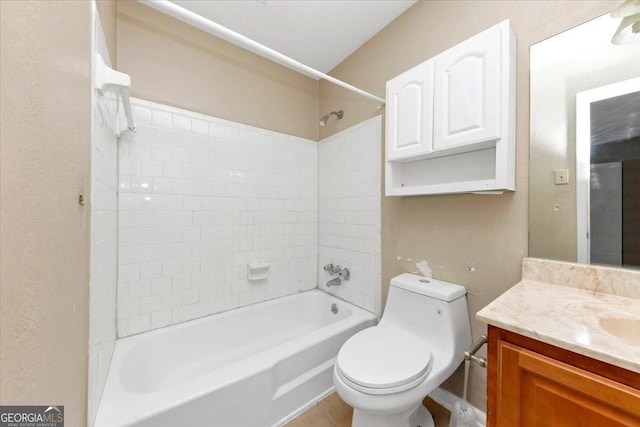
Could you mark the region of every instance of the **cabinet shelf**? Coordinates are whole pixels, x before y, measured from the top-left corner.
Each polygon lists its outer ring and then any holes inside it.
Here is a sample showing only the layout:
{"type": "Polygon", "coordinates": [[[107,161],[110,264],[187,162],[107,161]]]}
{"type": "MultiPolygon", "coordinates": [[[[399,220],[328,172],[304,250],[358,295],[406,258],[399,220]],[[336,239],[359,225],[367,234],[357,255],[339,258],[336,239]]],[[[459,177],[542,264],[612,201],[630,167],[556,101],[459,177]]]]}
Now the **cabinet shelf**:
{"type": "Polygon", "coordinates": [[[399,196],[441,194],[452,194],[469,192],[494,191],[498,188],[495,177],[495,164],[493,160],[497,154],[494,146],[485,149],[410,162],[387,162],[387,195],[399,196]]]}

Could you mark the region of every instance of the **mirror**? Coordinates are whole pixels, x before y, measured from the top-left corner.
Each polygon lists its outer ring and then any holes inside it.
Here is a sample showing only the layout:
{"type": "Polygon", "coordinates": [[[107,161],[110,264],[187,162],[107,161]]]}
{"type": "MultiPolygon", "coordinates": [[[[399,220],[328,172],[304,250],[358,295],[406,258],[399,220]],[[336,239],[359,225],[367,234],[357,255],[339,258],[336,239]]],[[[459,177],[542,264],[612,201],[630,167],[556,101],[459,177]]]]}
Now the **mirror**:
{"type": "Polygon", "coordinates": [[[530,189],[529,212],[529,256],[566,261],[634,267],[640,266],[640,43],[616,45],[610,41],[622,21],[607,14],[530,47],[530,103],[530,189]]]}

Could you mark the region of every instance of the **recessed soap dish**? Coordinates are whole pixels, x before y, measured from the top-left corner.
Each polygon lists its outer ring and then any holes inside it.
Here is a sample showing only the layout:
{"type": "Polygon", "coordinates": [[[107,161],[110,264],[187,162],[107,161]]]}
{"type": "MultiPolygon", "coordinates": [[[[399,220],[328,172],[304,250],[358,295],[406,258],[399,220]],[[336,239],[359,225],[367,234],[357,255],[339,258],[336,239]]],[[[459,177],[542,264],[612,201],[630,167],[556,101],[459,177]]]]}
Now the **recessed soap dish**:
{"type": "Polygon", "coordinates": [[[249,263],[247,267],[247,277],[249,281],[254,281],[263,280],[268,278],[270,265],[268,262],[261,262],[257,263],[249,263]]]}

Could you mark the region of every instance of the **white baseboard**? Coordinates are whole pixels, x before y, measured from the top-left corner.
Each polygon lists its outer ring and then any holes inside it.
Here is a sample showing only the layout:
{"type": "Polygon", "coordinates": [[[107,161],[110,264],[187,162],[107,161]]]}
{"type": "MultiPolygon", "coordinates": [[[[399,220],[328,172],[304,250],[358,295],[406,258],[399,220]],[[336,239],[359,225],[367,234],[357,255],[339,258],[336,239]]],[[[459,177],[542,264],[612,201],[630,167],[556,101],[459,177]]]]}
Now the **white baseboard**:
{"type": "MultiPolygon", "coordinates": [[[[440,387],[429,394],[429,397],[442,406],[451,411],[455,402],[462,399],[450,392],[440,387]]],[[[486,413],[475,407],[469,404],[473,409],[476,415],[476,427],[486,427],[486,413]]]]}

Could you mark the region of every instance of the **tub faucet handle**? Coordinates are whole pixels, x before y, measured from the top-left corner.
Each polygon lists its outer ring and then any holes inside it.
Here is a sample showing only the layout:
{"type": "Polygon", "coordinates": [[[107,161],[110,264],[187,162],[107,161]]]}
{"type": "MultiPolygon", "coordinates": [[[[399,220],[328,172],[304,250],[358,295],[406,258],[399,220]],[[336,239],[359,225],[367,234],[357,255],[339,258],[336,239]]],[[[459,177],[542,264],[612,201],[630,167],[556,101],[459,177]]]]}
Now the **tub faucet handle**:
{"type": "Polygon", "coordinates": [[[340,265],[335,265],[331,263],[324,266],[324,271],[327,271],[332,276],[336,274],[340,273],[341,269],[340,265]]]}
{"type": "Polygon", "coordinates": [[[350,278],[350,273],[349,269],[345,267],[346,268],[341,269],[337,272],[338,276],[342,278],[346,281],[348,281],[350,278]]]}

